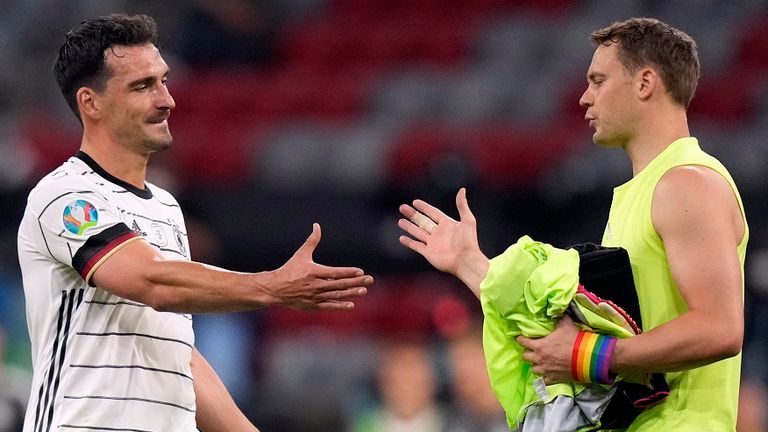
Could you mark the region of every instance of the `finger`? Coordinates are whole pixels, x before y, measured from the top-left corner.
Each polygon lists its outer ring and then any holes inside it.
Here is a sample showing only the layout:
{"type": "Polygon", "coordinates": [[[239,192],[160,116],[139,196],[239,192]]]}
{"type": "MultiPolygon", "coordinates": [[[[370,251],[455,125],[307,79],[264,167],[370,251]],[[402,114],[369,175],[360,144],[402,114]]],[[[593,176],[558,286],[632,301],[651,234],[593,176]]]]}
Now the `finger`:
{"type": "Polygon", "coordinates": [[[402,245],[418,253],[423,256],[425,255],[426,244],[422,242],[417,241],[409,237],[405,236],[400,236],[399,241],[402,245]]]}
{"type": "Polygon", "coordinates": [[[523,336],[520,336],[516,338],[516,340],[522,347],[529,351],[533,351],[534,346],[534,340],[523,336]]]}
{"type": "Polygon", "coordinates": [[[473,221],[475,218],[473,214],[470,209],[466,195],[466,188],[461,188],[458,192],[456,198],[456,205],[459,212],[460,220],[463,221],[473,221]]]}
{"type": "Polygon", "coordinates": [[[413,223],[405,219],[400,219],[398,222],[398,226],[412,236],[422,242],[426,243],[429,237],[429,233],[413,224],[413,223]]]}
{"type": "Polygon", "coordinates": [[[431,233],[436,226],[436,221],[406,204],[402,204],[399,208],[400,213],[411,222],[423,230],[431,233]]]}
{"type": "Polygon", "coordinates": [[[316,307],[317,310],[331,311],[336,310],[334,311],[343,310],[350,310],[354,309],[354,303],[350,301],[342,301],[328,300],[330,301],[325,301],[317,304],[316,307]]]}
{"type": "Polygon", "coordinates": [[[322,293],[317,296],[318,300],[323,301],[341,301],[364,296],[369,292],[366,287],[358,287],[343,289],[333,290],[322,293]]]}
{"type": "Polygon", "coordinates": [[[534,359],[534,355],[532,351],[526,350],[525,350],[522,355],[523,360],[527,362],[532,364],[535,362],[534,359]]]}
{"type": "Polygon", "coordinates": [[[407,204],[403,204],[399,206],[399,210],[402,215],[406,218],[410,220],[413,215],[418,212],[414,208],[407,204]]]}
{"type": "Polygon", "coordinates": [[[431,234],[433,230],[437,225],[434,221],[422,213],[417,212],[410,218],[411,222],[417,226],[422,230],[426,232],[431,234]]]}
{"type": "Polygon", "coordinates": [[[447,219],[451,219],[440,210],[424,201],[420,200],[414,200],[413,203],[414,208],[425,215],[438,224],[442,221],[447,219]]]}
{"type": "Polygon", "coordinates": [[[334,280],[338,280],[359,277],[364,275],[364,271],[362,269],[354,267],[336,267],[321,265],[317,265],[316,277],[321,278],[334,280]]]}
{"type": "Polygon", "coordinates": [[[374,280],[372,276],[368,275],[363,275],[361,276],[338,278],[318,278],[320,279],[317,283],[317,292],[326,292],[356,288],[364,288],[371,285],[374,280]]]}

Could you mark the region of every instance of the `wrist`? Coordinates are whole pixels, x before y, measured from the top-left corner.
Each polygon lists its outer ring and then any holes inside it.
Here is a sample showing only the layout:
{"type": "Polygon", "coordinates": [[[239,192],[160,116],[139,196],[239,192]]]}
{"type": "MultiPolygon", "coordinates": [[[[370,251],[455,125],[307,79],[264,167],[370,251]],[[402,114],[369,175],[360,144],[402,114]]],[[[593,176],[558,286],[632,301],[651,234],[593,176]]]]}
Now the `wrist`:
{"type": "Polygon", "coordinates": [[[474,291],[479,292],[480,285],[487,275],[490,264],[488,259],[479,249],[477,252],[460,261],[461,265],[457,269],[455,276],[457,277],[474,291]]]}
{"type": "Polygon", "coordinates": [[[250,274],[250,278],[252,282],[251,286],[249,289],[249,300],[255,308],[261,308],[281,304],[282,300],[273,293],[275,293],[274,286],[279,280],[276,275],[276,270],[264,271],[250,274]]]}
{"type": "Polygon", "coordinates": [[[617,338],[592,332],[584,331],[580,331],[575,341],[572,349],[571,364],[571,370],[574,380],[578,382],[589,383],[610,384],[614,383],[615,375],[610,372],[611,359],[613,355],[617,340],[617,338]]]}

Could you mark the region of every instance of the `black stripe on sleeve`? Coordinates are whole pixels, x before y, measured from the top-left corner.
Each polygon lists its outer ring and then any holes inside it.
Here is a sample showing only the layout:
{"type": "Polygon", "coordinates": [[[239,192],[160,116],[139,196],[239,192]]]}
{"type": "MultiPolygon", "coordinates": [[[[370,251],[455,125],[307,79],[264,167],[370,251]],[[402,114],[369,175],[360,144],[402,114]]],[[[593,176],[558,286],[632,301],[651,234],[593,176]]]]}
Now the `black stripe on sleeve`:
{"type": "Polygon", "coordinates": [[[97,256],[106,248],[112,248],[116,246],[112,243],[119,238],[133,232],[127,225],[121,222],[100,232],[88,238],[84,245],[75,253],[72,263],[72,267],[80,274],[85,277],[84,271],[93,258],[97,256]]]}

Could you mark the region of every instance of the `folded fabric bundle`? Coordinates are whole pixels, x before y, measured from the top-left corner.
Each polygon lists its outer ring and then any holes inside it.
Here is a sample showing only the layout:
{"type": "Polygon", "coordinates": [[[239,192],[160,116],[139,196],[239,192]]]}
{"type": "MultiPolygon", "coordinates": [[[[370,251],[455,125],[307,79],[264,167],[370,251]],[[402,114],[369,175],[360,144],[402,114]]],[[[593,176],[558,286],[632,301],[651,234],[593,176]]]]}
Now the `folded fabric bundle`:
{"type": "Polygon", "coordinates": [[[629,424],[644,407],[662,400],[669,393],[662,374],[633,377],[619,377],[610,385],[574,383],[562,383],[546,386],[541,378],[532,373],[530,365],[522,359],[523,348],[514,339],[520,335],[536,338],[545,336],[555,329],[558,318],[567,313],[586,330],[620,338],[633,336],[640,332],[641,326],[638,302],[627,252],[619,248],[605,248],[591,244],[581,244],[569,249],[559,249],[524,236],[499,256],[492,259],[488,274],[481,286],[481,302],[484,314],[484,348],[493,390],[505,410],[510,428],[521,431],[585,431],[600,428],[621,428],[629,424]]]}

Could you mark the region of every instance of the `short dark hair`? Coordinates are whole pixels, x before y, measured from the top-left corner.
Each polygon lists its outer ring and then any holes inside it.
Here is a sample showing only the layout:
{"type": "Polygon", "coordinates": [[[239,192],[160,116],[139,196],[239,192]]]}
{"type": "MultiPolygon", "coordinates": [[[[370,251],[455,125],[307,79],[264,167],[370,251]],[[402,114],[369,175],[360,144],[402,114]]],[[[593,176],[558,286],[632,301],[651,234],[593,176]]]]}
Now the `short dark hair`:
{"type": "Polygon", "coordinates": [[[673,100],[687,108],[694,95],[700,75],[700,66],[696,43],[693,38],[684,32],[656,19],[650,18],[631,18],[621,22],[615,22],[610,26],[594,31],[591,35],[591,40],[598,45],[608,45],[616,43],[618,48],[618,59],[629,72],[633,73],[645,66],[653,66],[657,69],[666,88],[673,100]]]}
{"type": "Polygon", "coordinates": [[[103,91],[111,74],[105,60],[105,51],[115,45],[132,46],[150,43],[157,45],[157,25],[153,18],[146,15],[112,14],[83,21],[68,32],[56,58],[53,69],[59,87],[69,107],[80,120],[80,115],[76,99],[76,92],[83,86],[91,87],[97,91],[103,91]]]}

